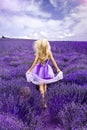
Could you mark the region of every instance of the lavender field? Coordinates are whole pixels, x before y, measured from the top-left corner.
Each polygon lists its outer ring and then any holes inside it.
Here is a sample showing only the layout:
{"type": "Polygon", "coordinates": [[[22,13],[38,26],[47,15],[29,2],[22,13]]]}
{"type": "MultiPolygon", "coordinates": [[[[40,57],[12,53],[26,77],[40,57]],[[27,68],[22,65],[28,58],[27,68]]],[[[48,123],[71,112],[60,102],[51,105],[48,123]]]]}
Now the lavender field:
{"type": "MultiPolygon", "coordinates": [[[[65,77],[61,80],[55,83],[49,84],[48,87],[47,92],[47,96],[46,94],[47,100],[48,108],[45,110],[42,109],[41,100],[41,96],[39,91],[38,86],[35,85],[26,81],[25,73],[31,65],[34,59],[34,53],[32,45],[34,40],[13,39],[7,38],[1,38],[0,41],[0,130],[87,130],[87,42],[73,42],[69,41],[61,42],[54,41],[56,42],[50,42],[52,49],[53,54],[59,67],[63,72],[65,77]]],[[[51,64],[56,75],[56,71],[54,67],[50,61],[50,66],[51,64]]]]}

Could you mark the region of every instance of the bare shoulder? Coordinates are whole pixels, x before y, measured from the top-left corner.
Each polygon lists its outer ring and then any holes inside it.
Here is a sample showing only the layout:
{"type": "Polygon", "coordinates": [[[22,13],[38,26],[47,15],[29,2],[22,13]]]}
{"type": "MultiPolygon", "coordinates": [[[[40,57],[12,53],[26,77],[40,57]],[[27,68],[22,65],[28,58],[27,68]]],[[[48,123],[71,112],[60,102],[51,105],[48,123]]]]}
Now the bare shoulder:
{"type": "Polygon", "coordinates": [[[52,52],[50,50],[48,53],[48,57],[51,58],[52,56],[52,52]]]}
{"type": "Polygon", "coordinates": [[[36,62],[38,59],[38,55],[36,55],[35,58],[36,62]]]}

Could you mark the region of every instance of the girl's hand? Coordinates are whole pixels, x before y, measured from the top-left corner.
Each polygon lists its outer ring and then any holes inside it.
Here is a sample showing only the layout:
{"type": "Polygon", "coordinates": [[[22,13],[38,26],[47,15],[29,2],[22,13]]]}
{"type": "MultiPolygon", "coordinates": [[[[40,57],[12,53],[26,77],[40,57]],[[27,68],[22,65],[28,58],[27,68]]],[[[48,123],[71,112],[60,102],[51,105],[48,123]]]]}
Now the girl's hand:
{"type": "Polygon", "coordinates": [[[60,70],[57,70],[57,74],[58,73],[62,70],[58,69],[60,70]]]}
{"type": "Polygon", "coordinates": [[[29,70],[25,73],[29,74],[30,72],[30,70],[29,70]]]}

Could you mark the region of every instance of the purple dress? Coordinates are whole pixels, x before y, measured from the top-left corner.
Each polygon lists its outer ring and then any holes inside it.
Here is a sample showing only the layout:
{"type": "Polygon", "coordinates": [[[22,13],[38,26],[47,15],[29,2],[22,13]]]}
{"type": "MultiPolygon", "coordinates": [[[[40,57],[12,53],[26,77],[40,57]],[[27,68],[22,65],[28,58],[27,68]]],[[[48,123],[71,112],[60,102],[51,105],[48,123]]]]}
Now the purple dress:
{"type": "Polygon", "coordinates": [[[61,70],[56,76],[54,73],[52,67],[48,64],[49,60],[48,58],[44,63],[45,64],[40,63],[40,62],[36,64],[36,65],[32,70],[30,73],[26,73],[26,77],[28,82],[31,82],[38,85],[42,84],[46,84],[58,81],[59,80],[63,79],[63,73],[61,70]]]}

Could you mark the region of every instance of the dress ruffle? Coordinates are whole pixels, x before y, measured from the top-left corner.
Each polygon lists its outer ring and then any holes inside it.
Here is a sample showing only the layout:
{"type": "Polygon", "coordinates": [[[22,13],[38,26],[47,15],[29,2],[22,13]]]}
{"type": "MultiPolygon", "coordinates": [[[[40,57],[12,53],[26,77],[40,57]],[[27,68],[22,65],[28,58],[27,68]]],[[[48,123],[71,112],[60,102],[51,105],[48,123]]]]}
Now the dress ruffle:
{"type": "Polygon", "coordinates": [[[47,84],[51,83],[56,82],[63,79],[63,72],[61,70],[57,75],[50,79],[43,79],[36,74],[32,73],[33,72],[27,73],[26,72],[26,76],[27,82],[32,82],[34,84],[38,85],[43,84],[47,84]]]}
{"type": "Polygon", "coordinates": [[[55,82],[60,80],[63,79],[63,73],[61,70],[56,76],[54,73],[52,67],[48,64],[49,60],[49,59],[45,61],[43,65],[39,62],[40,63],[37,63],[35,67],[34,67],[30,73],[27,73],[26,71],[26,76],[27,82],[31,82],[37,85],[43,84],[47,84],[55,82]]]}

